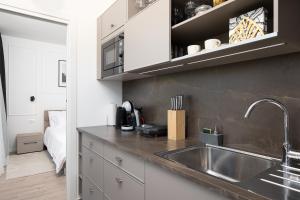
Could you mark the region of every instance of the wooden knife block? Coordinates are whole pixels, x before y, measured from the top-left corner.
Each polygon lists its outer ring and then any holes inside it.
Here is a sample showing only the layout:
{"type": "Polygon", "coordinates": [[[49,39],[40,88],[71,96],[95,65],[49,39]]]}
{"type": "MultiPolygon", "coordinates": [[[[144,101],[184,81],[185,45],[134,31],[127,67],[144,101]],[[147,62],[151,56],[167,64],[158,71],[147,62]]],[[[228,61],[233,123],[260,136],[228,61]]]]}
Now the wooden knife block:
{"type": "Polygon", "coordinates": [[[168,139],[171,140],[184,140],[186,136],[185,131],[185,110],[168,110],[168,139]]]}

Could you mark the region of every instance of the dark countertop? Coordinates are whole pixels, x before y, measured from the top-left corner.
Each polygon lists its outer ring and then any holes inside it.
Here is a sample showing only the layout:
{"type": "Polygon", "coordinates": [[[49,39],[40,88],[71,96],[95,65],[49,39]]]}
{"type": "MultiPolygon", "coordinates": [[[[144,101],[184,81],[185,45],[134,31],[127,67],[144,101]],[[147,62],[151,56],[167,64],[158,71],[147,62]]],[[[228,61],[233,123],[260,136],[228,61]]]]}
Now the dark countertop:
{"type": "Polygon", "coordinates": [[[149,162],[155,163],[161,167],[167,169],[172,172],[182,176],[201,185],[202,186],[228,197],[231,199],[249,199],[257,200],[274,199],[253,192],[247,186],[242,186],[205,174],[188,168],[171,161],[169,161],[158,156],[155,153],[179,149],[194,145],[204,145],[199,142],[194,140],[176,141],[169,141],[166,137],[158,138],[147,138],[133,132],[122,132],[114,127],[110,126],[99,126],[93,127],[78,128],[78,131],[82,133],[86,133],[94,136],[100,139],[104,142],[112,145],[118,149],[138,156],[149,162]]]}

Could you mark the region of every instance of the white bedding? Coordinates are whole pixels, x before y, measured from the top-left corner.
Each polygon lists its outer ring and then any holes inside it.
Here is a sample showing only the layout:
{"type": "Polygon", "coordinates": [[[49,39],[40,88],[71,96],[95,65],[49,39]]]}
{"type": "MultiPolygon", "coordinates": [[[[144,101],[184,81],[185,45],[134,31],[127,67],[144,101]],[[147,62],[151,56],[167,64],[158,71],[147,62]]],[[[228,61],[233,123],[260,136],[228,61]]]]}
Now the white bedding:
{"type": "Polygon", "coordinates": [[[45,132],[44,137],[44,143],[47,148],[50,155],[51,155],[54,162],[56,166],[56,173],[59,173],[62,169],[65,163],[66,159],[66,127],[48,127],[45,132]]]}

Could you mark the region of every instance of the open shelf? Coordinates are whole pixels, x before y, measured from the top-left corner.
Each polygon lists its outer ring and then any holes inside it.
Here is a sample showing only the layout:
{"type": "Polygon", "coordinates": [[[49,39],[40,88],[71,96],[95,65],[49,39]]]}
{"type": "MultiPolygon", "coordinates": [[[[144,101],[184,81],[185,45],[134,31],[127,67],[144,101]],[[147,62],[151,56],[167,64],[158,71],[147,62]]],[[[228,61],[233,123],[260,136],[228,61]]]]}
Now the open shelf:
{"type": "MultiPolygon", "coordinates": [[[[272,21],[273,0],[229,0],[204,12],[186,20],[173,26],[172,27],[172,41],[177,43],[186,44],[197,41],[208,39],[214,36],[222,34],[229,31],[229,18],[236,17],[251,10],[264,6],[269,12],[269,18],[267,19],[272,21]]],[[[270,32],[273,32],[272,27],[274,26],[270,23],[270,32]]]]}
{"type": "Polygon", "coordinates": [[[263,36],[251,39],[245,40],[239,43],[235,44],[228,44],[224,46],[222,46],[212,50],[208,50],[202,51],[198,53],[191,55],[187,55],[180,57],[175,58],[171,60],[171,62],[175,62],[187,60],[195,60],[193,59],[201,60],[201,56],[206,58],[208,57],[212,57],[211,55],[215,55],[213,57],[217,57],[221,56],[225,57],[224,52],[232,50],[233,50],[237,51],[234,53],[236,53],[240,52],[242,47],[245,46],[252,44],[253,47],[256,48],[260,48],[261,46],[262,45],[258,42],[264,41],[270,39],[274,39],[279,35],[276,33],[270,33],[263,36]],[[254,44],[256,43],[257,45],[254,44]]]}
{"type": "Polygon", "coordinates": [[[188,55],[180,57],[173,59],[168,63],[163,66],[156,66],[148,69],[150,70],[140,72],[141,74],[154,76],[167,74],[209,67],[217,66],[246,61],[268,57],[279,55],[286,54],[299,51],[299,47],[294,46],[279,38],[277,31],[263,36],[243,41],[237,44],[232,44],[215,49],[210,51],[202,52],[192,55],[188,55]]]}

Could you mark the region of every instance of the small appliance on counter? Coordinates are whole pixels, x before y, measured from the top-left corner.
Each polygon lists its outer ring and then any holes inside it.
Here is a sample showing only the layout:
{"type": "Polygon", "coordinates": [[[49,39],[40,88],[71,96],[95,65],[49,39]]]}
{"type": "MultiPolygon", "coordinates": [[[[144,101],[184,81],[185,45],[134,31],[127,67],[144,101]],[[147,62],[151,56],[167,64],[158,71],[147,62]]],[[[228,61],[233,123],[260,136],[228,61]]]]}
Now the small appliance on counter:
{"type": "Polygon", "coordinates": [[[122,107],[118,107],[116,113],[116,127],[117,129],[121,129],[121,127],[123,124],[127,124],[126,115],[126,110],[122,107]]]}
{"type": "Polygon", "coordinates": [[[120,129],[123,131],[134,131],[136,127],[141,125],[143,122],[141,115],[141,108],[134,108],[133,103],[129,101],[124,101],[126,102],[123,102],[122,106],[117,108],[116,119],[116,128],[120,129]]]}
{"type": "Polygon", "coordinates": [[[145,137],[162,137],[167,136],[167,126],[160,125],[156,125],[144,124],[143,125],[136,127],[136,131],[141,135],[145,137]]]}

